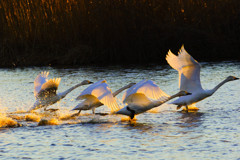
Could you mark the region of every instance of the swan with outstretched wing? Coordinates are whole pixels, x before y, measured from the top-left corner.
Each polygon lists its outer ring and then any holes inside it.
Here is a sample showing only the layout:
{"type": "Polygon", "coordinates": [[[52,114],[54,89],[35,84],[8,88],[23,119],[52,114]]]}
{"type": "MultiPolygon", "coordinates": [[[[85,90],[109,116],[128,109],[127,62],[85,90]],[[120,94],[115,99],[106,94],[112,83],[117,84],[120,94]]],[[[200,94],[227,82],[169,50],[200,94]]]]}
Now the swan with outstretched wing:
{"type": "MultiPolygon", "coordinates": [[[[88,80],[85,80],[78,84],[61,93],[57,93],[57,90],[61,80],[61,78],[49,79],[48,81],[48,78],[49,72],[44,71],[46,72],[42,72],[35,78],[34,85],[34,95],[36,99],[36,101],[29,111],[32,111],[40,108],[44,108],[45,112],[47,110],[46,108],[51,105],[57,102],[62,99],[69,93],[73,90],[80,86],[89,84],[93,83],[88,80]]],[[[52,110],[50,111],[54,111],[56,110],[52,110]]]]}
{"type": "Polygon", "coordinates": [[[123,97],[123,102],[127,104],[127,105],[115,113],[116,114],[120,114],[129,116],[133,120],[134,116],[147,111],[151,109],[159,106],[172,99],[176,97],[183,96],[185,96],[190,94],[192,94],[185,91],[181,91],[171,96],[168,95],[159,88],[153,81],[149,80],[143,80],[138,83],[127,90],[123,97]]]}
{"type": "Polygon", "coordinates": [[[153,81],[149,80],[143,80],[138,83],[130,88],[126,91],[123,97],[123,102],[127,104],[127,105],[115,113],[116,114],[121,114],[126,115],[133,119],[135,115],[145,112],[155,107],[157,107],[170,100],[176,97],[181,96],[189,95],[190,93],[183,91],[171,96],[168,95],[159,88],[153,81]]]}
{"type": "Polygon", "coordinates": [[[185,50],[184,46],[182,46],[177,56],[175,55],[169,50],[168,54],[166,55],[166,59],[169,65],[174,69],[178,71],[179,77],[179,86],[180,90],[183,90],[192,93],[191,95],[181,97],[170,103],[177,105],[177,109],[179,109],[183,106],[185,106],[187,110],[198,110],[197,106],[196,108],[194,104],[210,96],[218,90],[221,86],[227,82],[239,79],[239,78],[232,76],[227,77],[226,79],[217,85],[217,86],[210,90],[204,90],[201,85],[200,78],[200,73],[201,65],[185,50]]]}
{"type": "Polygon", "coordinates": [[[78,110],[80,111],[76,114],[74,114],[74,116],[80,114],[81,110],[88,110],[92,109],[93,114],[95,113],[95,109],[100,106],[105,105],[109,108],[110,108],[112,112],[119,110],[119,106],[116,101],[115,96],[121,92],[123,90],[130,87],[136,83],[131,83],[124,87],[113,93],[112,92],[105,80],[101,80],[91,85],[83,91],[82,92],[76,99],[79,100],[84,100],[84,101],[77,105],[73,110],[78,110]]]}

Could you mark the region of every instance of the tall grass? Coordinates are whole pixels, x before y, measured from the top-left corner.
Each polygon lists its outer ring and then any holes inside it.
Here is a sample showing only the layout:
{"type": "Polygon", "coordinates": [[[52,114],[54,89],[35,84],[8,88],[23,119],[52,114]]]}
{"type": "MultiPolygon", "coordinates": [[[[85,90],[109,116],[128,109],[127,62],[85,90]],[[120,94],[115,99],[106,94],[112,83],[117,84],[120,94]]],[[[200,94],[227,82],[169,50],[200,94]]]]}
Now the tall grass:
{"type": "Polygon", "coordinates": [[[169,48],[176,52],[181,45],[185,43],[185,47],[195,58],[202,59],[207,56],[207,60],[216,60],[233,59],[235,53],[240,51],[240,1],[236,0],[127,0],[0,0],[0,66],[8,66],[50,65],[81,65],[127,63],[148,63],[152,62],[165,63],[164,58],[169,48]]]}

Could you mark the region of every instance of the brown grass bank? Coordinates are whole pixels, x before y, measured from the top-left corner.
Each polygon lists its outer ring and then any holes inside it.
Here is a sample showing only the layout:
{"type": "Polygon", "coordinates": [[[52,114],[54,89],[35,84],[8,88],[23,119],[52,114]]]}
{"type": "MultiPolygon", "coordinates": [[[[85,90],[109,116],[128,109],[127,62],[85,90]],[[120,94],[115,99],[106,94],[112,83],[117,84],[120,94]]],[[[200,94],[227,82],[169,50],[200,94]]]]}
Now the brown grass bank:
{"type": "Polygon", "coordinates": [[[240,1],[236,0],[126,0],[0,0],[0,67],[22,66],[65,65],[82,65],[148,63],[154,62],[161,63],[165,63],[165,56],[168,49],[172,49],[175,53],[184,43],[186,48],[196,59],[207,60],[240,60],[235,54],[240,51],[240,1]]]}

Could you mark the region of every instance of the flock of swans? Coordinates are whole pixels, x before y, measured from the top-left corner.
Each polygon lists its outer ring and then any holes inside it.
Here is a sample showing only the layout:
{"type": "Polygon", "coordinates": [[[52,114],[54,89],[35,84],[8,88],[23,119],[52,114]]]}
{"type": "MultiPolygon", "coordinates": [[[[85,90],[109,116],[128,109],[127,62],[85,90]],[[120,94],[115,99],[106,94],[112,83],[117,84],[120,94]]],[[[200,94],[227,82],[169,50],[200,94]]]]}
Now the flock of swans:
{"type": "Polygon", "coordinates": [[[78,116],[82,110],[92,110],[93,115],[95,112],[95,108],[104,105],[111,109],[112,113],[126,115],[133,119],[135,115],[145,112],[155,107],[157,107],[174,98],[180,97],[169,103],[172,104],[177,105],[177,110],[184,106],[185,106],[186,111],[199,109],[194,104],[210,96],[218,90],[221,86],[227,82],[239,79],[239,78],[232,76],[228,77],[211,90],[204,90],[201,85],[200,78],[200,65],[182,46],[177,56],[173,54],[170,50],[166,56],[166,60],[172,68],[178,71],[179,77],[179,85],[180,91],[174,95],[170,96],[165,93],[151,80],[143,80],[137,83],[131,83],[121,88],[113,93],[104,79],[94,83],[88,80],[85,80],[62,93],[57,93],[57,91],[61,78],[52,79],[48,79],[49,72],[41,72],[36,78],[34,82],[34,94],[36,101],[29,111],[30,112],[43,107],[45,111],[57,111],[53,109],[47,109],[47,107],[61,100],[70,92],[80,86],[89,85],[75,100],[84,100],[71,110],[76,110],[79,112],[71,116],[78,116]],[[123,96],[123,102],[126,107],[120,108],[115,98],[118,94],[125,90],[126,90],[123,96]]]}

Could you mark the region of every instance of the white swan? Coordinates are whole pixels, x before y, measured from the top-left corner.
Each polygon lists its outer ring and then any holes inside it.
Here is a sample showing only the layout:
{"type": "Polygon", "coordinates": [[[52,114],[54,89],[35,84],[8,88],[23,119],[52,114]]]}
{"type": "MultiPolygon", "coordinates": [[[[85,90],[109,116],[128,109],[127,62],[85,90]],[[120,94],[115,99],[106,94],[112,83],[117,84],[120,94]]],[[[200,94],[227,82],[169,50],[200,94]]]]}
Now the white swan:
{"type": "Polygon", "coordinates": [[[91,85],[83,91],[82,92],[76,99],[78,100],[82,99],[86,99],[83,102],[76,106],[73,110],[79,110],[79,112],[78,113],[73,115],[74,116],[79,115],[82,109],[83,110],[88,110],[92,109],[93,115],[95,112],[95,108],[105,105],[111,109],[111,111],[115,111],[119,109],[119,107],[115,98],[114,97],[118,94],[125,89],[130,87],[136,83],[131,83],[127,85],[113,93],[112,92],[110,88],[108,86],[105,80],[101,80],[91,85]]]}
{"type": "Polygon", "coordinates": [[[44,107],[45,112],[47,107],[47,106],[51,105],[62,99],[69,93],[73,90],[80,86],[89,84],[93,83],[88,80],[85,80],[78,84],[61,93],[56,93],[57,90],[60,82],[62,78],[50,79],[48,81],[47,77],[48,79],[49,72],[44,71],[46,72],[42,72],[35,78],[34,85],[34,95],[36,99],[36,101],[33,106],[34,107],[31,107],[29,111],[32,111],[44,107]]]}
{"type": "MultiPolygon", "coordinates": [[[[169,97],[170,96],[165,96],[166,94],[162,91],[163,92],[163,96],[159,96],[158,100],[149,99],[148,97],[152,96],[147,94],[150,92],[146,92],[146,94],[142,93],[144,92],[140,86],[138,91],[138,86],[137,88],[135,88],[136,92],[130,95],[131,96],[126,97],[125,102],[127,102],[128,105],[116,112],[114,113],[117,114],[121,114],[129,116],[132,120],[133,119],[135,115],[145,112],[155,107],[157,107],[170,100],[176,97],[192,94],[185,91],[181,91],[176,94],[169,97]]],[[[147,87],[142,87],[145,88],[148,90],[147,87]]],[[[159,87],[158,91],[160,89],[159,87]]],[[[157,86],[156,88],[158,88],[157,86]]],[[[153,93],[152,95],[154,95],[153,93]]],[[[156,96],[157,98],[157,95],[156,96]]]]}
{"type": "Polygon", "coordinates": [[[175,95],[171,97],[161,90],[153,81],[149,80],[142,80],[135,85],[128,89],[123,96],[123,102],[127,104],[127,106],[116,112],[114,113],[118,114],[129,115],[131,119],[133,119],[135,114],[139,114],[147,111],[162,104],[166,101],[170,100],[176,96],[183,94],[184,96],[187,92],[182,92],[177,95],[175,95]]]}
{"type": "Polygon", "coordinates": [[[201,85],[200,78],[200,70],[201,66],[200,65],[192,56],[188,54],[184,48],[184,46],[182,46],[178,54],[178,56],[174,55],[169,49],[169,51],[166,57],[166,59],[170,66],[174,69],[178,71],[179,75],[179,84],[180,90],[184,90],[193,94],[190,95],[181,97],[170,103],[171,104],[179,105],[177,107],[179,110],[182,106],[186,106],[187,111],[190,110],[198,110],[197,106],[196,108],[194,104],[210,96],[218,90],[221,86],[227,82],[239,79],[233,76],[230,76],[220,83],[217,86],[210,90],[204,90],[201,85]]]}

